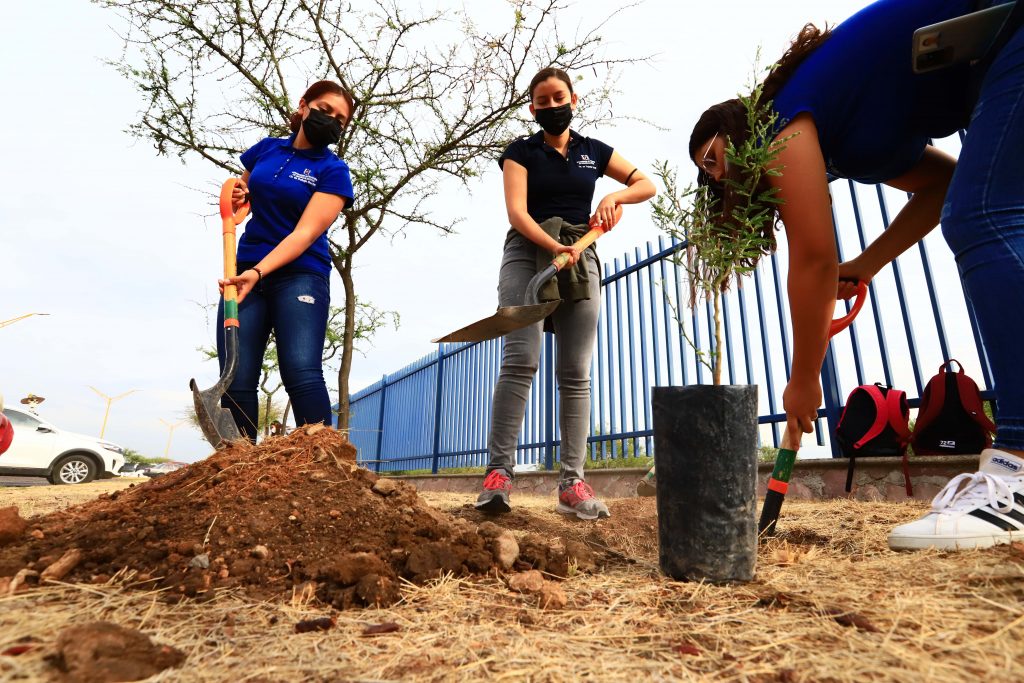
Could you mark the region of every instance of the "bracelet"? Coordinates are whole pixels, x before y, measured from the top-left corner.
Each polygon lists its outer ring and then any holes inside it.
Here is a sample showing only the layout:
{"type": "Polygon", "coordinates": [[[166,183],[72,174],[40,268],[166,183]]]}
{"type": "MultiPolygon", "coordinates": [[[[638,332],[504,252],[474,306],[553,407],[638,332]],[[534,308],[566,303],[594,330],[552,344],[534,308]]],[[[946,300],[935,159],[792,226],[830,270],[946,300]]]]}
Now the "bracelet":
{"type": "Polygon", "coordinates": [[[634,168],[627,177],[623,184],[628,186],[629,181],[636,172],[637,172],[638,168],[634,168]]]}
{"type": "Polygon", "coordinates": [[[252,267],[251,269],[258,273],[258,278],[257,283],[258,283],[262,280],[263,274],[261,270],[257,267],[252,267]]]}

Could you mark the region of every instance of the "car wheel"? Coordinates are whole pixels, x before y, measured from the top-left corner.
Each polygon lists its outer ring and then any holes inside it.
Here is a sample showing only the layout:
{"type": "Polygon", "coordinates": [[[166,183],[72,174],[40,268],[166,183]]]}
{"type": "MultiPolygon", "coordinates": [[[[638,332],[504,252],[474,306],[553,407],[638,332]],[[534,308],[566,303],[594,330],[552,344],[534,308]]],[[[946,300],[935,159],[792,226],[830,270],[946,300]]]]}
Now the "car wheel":
{"type": "Polygon", "coordinates": [[[87,483],[96,477],[96,465],[90,458],[84,455],[73,454],[59,459],[53,469],[49,479],[54,485],[87,483]]]}

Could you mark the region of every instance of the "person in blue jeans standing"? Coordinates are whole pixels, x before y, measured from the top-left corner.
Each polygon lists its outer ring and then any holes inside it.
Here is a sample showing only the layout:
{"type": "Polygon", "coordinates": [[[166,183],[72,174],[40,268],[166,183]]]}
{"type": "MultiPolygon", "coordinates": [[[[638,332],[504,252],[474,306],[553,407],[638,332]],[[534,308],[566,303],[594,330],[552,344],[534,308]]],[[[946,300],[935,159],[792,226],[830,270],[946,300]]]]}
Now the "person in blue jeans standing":
{"type": "MultiPolygon", "coordinates": [[[[331,406],[323,374],[322,357],[330,304],[329,276],[332,269],[326,232],[354,197],[348,165],[327,147],[337,143],[354,110],[353,98],[339,84],[324,80],[312,84],[299,101],[299,107],[289,122],[293,134],[288,138],[267,137],[240,155],[245,171],[232,199],[236,210],[248,196],[252,214],[238,243],[237,257],[239,276],[219,282],[222,294],[224,285],[233,284],[238,288],[239,314],[239,363],[237,373],[222,402],[231,411],[242,434],[255,441],[258,433],[258,383],[270,332],[275,334],[281,377],[292,404],[297,425],[332,422],[331,406]]],[[[218,334],[218,351],[223,368],[223,331],[218,334]]]]}
{"type": "MultiPolygon", "coordinates": [[[[771,209],[785,226],[790,253],[788,284],[794,343],[791,374],[783,399],[791,433],[810,432],[822,399],[819,375],[828,342],[828,329],[836,298],[850,298],[855,288],[845,280],[869,281],[887,264],[942,222],[944,236],[953,251],[990,361],[998,404],[995,447],[982,453],[979,472],[954,478],[936,497],[926,517],[893,529],[888,540],[892,549],[982,547],[1024,538],[1024,366],[1021,362],[1024,329],[1024,31],[1015,32],[983,75],[964,64],[915,75],[910,59],[914,30],[977,10],[977,0],[879,0],[828,32],[807,24],[764,83],[764,101],[772,100],[779,127],[776,139],[788,138],[777,160],[781,175],[767,179],[784,203],[771,209]],[[884,183],[913,195],[885,232],[852,261],[838,263],[826,174],[868,183],[884,183]],[[969,124],[959,162],[929,144],[929,139],[944,137],[969,124]],[[976,104],[973,82],[984,76],[976,104]]],[[[698,180],[722,200],[725,211],[733,200],[724,181],[740,171],[730,168],[724,151],[728,141],[738,144],[749,136],[742,102],[732,100],[712,106],[699,119],[690,138],[689,153],[698,170],[698,180]]],[[[774,225],[765,236],[774,238],[774,225]]]]}

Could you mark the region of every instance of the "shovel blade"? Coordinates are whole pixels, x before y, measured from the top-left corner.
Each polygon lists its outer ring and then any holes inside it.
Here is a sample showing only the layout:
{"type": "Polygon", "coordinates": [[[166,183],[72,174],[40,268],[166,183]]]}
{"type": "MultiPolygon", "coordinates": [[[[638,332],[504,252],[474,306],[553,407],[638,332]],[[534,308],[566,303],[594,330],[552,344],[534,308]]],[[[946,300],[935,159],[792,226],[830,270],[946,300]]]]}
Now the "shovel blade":
{"type": "Polygon", "coordinates": [[[241,438],[238,428],[230,411],[220,405],[220,400],[224,392],[220,382],[209,390],[200,391],[194,379],[190,379],[190,385],[193,395],[195,411],[201,430],[208,441],[214,448],[220,448],[229,442],[241,438]]]}
{"type": "Polygon", "coordinates": [[[433,343],[446,342],[478,342],[490,340],[538,322],[544,319],[558,307],[560,300],[531,305],[499,307],[494,315],[471,324],[445,336],[432,340],[433,343]]]}

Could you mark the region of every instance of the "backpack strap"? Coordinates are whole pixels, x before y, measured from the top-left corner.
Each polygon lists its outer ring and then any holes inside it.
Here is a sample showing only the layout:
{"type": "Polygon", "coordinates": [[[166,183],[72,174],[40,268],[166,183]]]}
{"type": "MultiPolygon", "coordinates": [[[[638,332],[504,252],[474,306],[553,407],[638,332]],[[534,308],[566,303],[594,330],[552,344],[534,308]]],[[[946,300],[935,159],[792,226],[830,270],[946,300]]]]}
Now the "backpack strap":
{"type": "Polygon", "coordinates": [[[928,397],[926,402],[922,396],[923,407],[919,410],[919,414],[915,426],[915,435],[931,424],[940,413],[945,400],[945,377],[947,364],[943,363],[940,367],[938,374],[928,382],[924,394],[928,397]]]}
{"type": "Polygon", "coordinates": [[[900,443],[901,447],[907,445],[911,440],[912,436],[908,426],[907,413],[903,409],[906,404],[905,394],[902,390],[890,389],[886,397],[886,411],[889,424],[896,434],[900,443]]]}
{"type": "Polygon", "coordinates": [[[876,411],[874,422],[864,435],[854,444],[854,449],[860,449],[867,443],[882,433],[889,422],[887,411],[886,400],[880,389],[877,385],[864,385],[860,387],[873,401],[875,405],[876,411]]]}
{"type": "Polygon", "coordinates": [[[977,385],[972,379],[965,374],[962,365],[956,379],[962,405],[975,422],[986,431],[987,438],[996,431],[996,426],[986,415],[977,385]]]}

